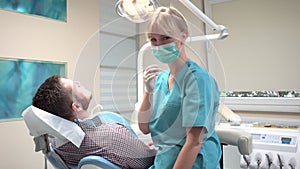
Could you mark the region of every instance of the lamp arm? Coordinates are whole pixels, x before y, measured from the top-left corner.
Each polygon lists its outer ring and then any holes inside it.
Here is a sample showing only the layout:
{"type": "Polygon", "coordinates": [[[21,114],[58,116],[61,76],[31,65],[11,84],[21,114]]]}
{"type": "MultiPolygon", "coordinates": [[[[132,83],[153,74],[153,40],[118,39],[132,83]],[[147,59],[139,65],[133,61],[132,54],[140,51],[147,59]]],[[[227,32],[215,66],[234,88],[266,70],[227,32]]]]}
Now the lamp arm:
{"type": "Polygon", "coordinates": [[[220,26],[215,23],[206,15],[198,8],[191,2],[188,0],[179,0],[181,3],[189,9],[199,18],[204,22],[209,25],[215,30],[217,31],[221,31],[226,28],[224,26],[220,26]]]}
{"type": "Polygon", "coordinates": [[[144,53],[146,49],[151,47],[151,43],[150,42],[146,42],[140,49],[138,53],[137,62],[138,62],[137,65],[138,81],[138,102],[141,102],[143,98],[143,92],[144,94],[143,88],[144,90],[143,84],[144,86],[143,80],[144,82],[143,77],[143,64],[144,66],[143,61],[144,53]]]}
{"type": "MultiPolygon", "coordinates": [[[[213,21],[198,8],[189,0],[179,0],[180,2],[190,10],[200,19],[205,23],[212,27],[214,30],[220,32],[219,36],[211,36],[205,37],[204,35],[204,40],[205,38],[210,39],[222,39],[226,38],[229,34],[228,35],[228,31],[226,27],[222,25],[218,25],[213,21]]],[[[201,39],[202,41],[202,38],[201,39]]]]}

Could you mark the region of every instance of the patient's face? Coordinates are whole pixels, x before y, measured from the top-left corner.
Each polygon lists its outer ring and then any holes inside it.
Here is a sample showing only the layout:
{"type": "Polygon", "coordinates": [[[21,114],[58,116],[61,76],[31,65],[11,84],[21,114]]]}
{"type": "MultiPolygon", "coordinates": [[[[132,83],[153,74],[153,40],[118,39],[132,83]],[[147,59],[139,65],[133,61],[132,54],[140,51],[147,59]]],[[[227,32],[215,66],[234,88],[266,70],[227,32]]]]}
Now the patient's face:
{"type": "Polygon", "coordinates": [[[73,98],[74,98],[82,105],[82,109],[85,110],[87,110],[88,107],[91,99],[92,98],[92,94],[91,91],[87,90],[84,86],[79,83],[81,82],[70,80],[71,79],[61,78],[61,82],[63,86],[67,88],[72,89],[73,98]]]}

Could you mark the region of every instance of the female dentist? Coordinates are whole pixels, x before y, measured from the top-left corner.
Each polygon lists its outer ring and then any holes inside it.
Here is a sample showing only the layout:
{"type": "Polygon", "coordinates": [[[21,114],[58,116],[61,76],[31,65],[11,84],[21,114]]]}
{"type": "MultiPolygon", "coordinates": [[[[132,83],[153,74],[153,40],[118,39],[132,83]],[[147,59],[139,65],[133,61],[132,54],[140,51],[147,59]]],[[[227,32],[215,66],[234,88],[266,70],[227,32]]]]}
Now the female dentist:
{"type": "Polygon", "coordinates": [[[145,91],[143,100],[138,114],[139,126],[140,130],[145,134],[150,133],[154,144],[159,149],[152,168],[163,169],[191,169],[220,169],[219,162],[222,153],[219,139],[215,131],[215,117],[219,104],[219,93],[217,84],[213,77],[202,67],[186,56],[185,48],[185,41],[188,36],[188,28],[187,23],[183,15],[176,9],[172,7],[160,7],[156,11],[152,18],[148,23],[146,37],[151,42],[152,54],[161,62],[168,65],[169,69],[161,72],[158,66],[148,66],[144,72],[145,91]],[[153,81],[156,81],[154,88],[153,81]]]}

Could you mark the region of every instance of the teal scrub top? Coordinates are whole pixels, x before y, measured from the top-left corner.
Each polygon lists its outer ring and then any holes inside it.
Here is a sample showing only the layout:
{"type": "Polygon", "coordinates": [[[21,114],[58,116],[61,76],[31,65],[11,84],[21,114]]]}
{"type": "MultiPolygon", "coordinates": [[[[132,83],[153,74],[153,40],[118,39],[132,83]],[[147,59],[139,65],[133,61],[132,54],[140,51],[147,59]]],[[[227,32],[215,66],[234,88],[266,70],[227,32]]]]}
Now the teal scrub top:
{"type": "Polygon", "coordinates": [[[221,148],[219,139],[215,132],[215,117],[219,104],[219,92],[218,87],[213,77],[203,68],[190,59],[189,58],[185,65],[177,75],[171,90],[168,89],[168,79],[170,72],[169,70],[164,71],[159,74],[156,80],[153,99],[153,110],[151,120],[149,125],[152,139],[154,143],[159,149],[153,165],[151,168],[166,169],[171,169],[173,166],[181,149],[185,143],[186,139],[186,127],[204,127],[206,130],[204,137],[203,143],[193,167],[195,169],[214,169],[219,168],[219,161],[221,157],[221,148]]]}

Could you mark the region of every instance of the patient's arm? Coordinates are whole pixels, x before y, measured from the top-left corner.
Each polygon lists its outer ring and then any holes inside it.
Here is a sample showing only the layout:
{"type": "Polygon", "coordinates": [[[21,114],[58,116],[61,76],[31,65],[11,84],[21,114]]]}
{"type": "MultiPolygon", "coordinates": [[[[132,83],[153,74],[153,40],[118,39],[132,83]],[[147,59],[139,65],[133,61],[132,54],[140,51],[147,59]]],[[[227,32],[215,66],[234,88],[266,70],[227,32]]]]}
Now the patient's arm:
{"type": "Polygon", "coordinates": [[[116,139],[112,139],[112,141],[111,145],[119,145],[113,149],[111,153],[115,154],[116,158],[117,157],[118,161],[121,166],[126,166],[130,168],[148,168],[152,165],[153,165],[154,158],[156,154],[156,150],[152,148],[151,148],[132,134],[131,131],[121,125],[120,125],[114,130],[117,132],[111,133],[111,137],[116,139]]]}
{"type": "Polygon", "coordinates": [[[110,161],[124,168],[146,168],[150,167],[153,163],[156,153],[156,149],[150,149],[145,143],[140,140],[127,128],[123,125],[115,123],[108,124],[104,123],[96,127],[85,124],[80,123],[79,125],[82,127],[86,135],[80,147],[78,148],[70,142],[60,147],[56,148],[57,153],[70,165],[77,165],[78,161],[85,156],[90,155],[98,155],[105,158],[110,161]]]}

